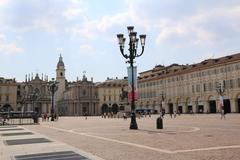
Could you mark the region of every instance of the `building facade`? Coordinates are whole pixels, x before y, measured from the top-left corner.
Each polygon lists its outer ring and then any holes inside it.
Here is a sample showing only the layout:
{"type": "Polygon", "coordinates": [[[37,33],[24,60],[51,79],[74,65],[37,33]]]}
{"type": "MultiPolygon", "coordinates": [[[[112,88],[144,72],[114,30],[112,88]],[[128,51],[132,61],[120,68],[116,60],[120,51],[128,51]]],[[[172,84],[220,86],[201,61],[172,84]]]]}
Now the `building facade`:
{"type": "Polygon", "coordinates": [[[1,77],[0,78],[0,111],[6,111],[13,110],[17,110],[17,81],[16,83],[15,79],[5,79],[1,77]]]}
{"type": "MultiPolygon", "coordinates": [[[[240,113],[240,53],[236,54],[214,59],[208,59],[196,64],[186,65],[173,64],[169,66],[165,66],[159,65],[150,70],[140,73],[138,80],[138,95],[137,108],[146,108],[160,111],[163,107],[167,113],[178,111],[181,113],[217,113],[220,109],[220,104],[223,104],[225,112],[232,113],[240,113]],[[223,99],[222,103],[221,102],[219,99],[223,99]]],[[[78,80],[74,82],[67,82],[65,75],[65,67],[62,56],[60,55],[56,70],[56,80],[58,88],[55,94],[54,102],[54,110],[62,115],[74,116],[87,114],[90,115],[99,115],[108,112],[130,112],[130,105],[128,99],[128,84],[127,79],[109,79],[100,83],[94,83],[92,78],[90,81],[84,74],[82,80],[78,80]]],[[[41,79],[37,73],[34,77],[26,76],[26,82],[18,83],[13,79],[8,79],[0,78],[0,111],[7,111],[12,110],[19,111],[36,111],[40,114],[46,112],[50,113],[52,105],[51,93],[49,90],[49,82],[47,77],[41,79]]]]}
{"type": "Polygon", "coordinates": [[[34,111],[40,114],[47,112],[45,113],[50,113],[51,107],[51,93],[49,90],[48,81],[45,77],[45,81],[42,76],[41,80],[38,74],[37,73],[33,79],[33,75],[30,80],[30,75],[27,79],[27,75],[25,82],[22,83],[18,83],[17,100],[17,105],[18,111],[34,111]]]}
{"type": "Polygon", "coordinates": [[[128,84],[127,79],[119,79],[115,78],[117,79],[108,79],[104,82],[96,84],[98,92],[99,98],[99,106],[101,109],[101,114],[112,112],[115,114],[120,111],[125,112],[130,112],[130,106],[128,102],[128,84]]]}
{"type": "Polygon", "coordinates": [[[148,108],[160,111],[161,107],[165,108],[166,113],[177,111],[184,113],[188,113],[192,112],[199,113],[203,112],[214,113],[219,112],[219,97],[222,96],[224,100],[223,101],[225,112],[240,113],[240,54],[235,54],[215,59],[208,59],[196,64],[188,65],[183,65],[173,64],[167,67],[159,65],[152,69],[141,73],[140,74],[138,82],[138,108],[148,108]],[[221,94],[218,93],[221,88],[221,94]]]}
{"type": "Polygon", "coordinates": [[[89,81],[88,81],[86,76],[84,74],[82,80],[78,80],[75,82],[68,83],[66,89],[63,93],[63,98],[57,102],[58,110],[59,108],[59,113],[60,115],[71,116],[81,116],[86,114],[91,116],[100,114],[99,105],[99,101],[97,91],[95,86],[93,82],[93,80],[89,81]]]}

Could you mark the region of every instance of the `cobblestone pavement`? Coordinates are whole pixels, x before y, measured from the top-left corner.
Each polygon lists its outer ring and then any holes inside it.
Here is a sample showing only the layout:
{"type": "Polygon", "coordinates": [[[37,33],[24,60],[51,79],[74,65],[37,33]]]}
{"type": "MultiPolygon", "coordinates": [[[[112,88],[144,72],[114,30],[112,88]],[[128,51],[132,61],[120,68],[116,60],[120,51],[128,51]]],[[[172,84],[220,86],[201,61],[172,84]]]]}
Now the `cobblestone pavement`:
{"type": "Polygon", "coordinates": [[[129,130],[130,119],[125,120],[121,119],[113,118],[88,117],[86,121],[84,117],[62,117],[56,122],[43,122],[39,125],[35,125],[23,126],[23,127],[46,136],[80,149],[85,152],[107,160],[126,159],[130,160],[135,159],[178,160],[240,160],[240,114],[226,114],[226,120],[221,120],[219,114],[200,114],[196,115],[181,115],[171,119],[167,114],[163,121],[164,125],[164,129],[160,130],[156,128],[156,123],[157,115],[150,117],[145,117],[137,120],[139,130],[129,130]]]}

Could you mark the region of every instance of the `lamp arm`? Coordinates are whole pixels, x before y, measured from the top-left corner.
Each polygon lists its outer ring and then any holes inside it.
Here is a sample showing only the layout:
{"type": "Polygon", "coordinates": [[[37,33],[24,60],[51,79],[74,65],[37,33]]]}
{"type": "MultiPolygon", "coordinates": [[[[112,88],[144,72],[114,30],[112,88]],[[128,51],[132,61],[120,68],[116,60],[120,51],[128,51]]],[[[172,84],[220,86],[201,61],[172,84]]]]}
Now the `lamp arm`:
{"type": "Polygon", "coordinates": [[[142,46],[142,50],[141,54],[136,54],[136,57],[139,57],[143,54],[144,50],[144,46],[142,46]]]}
{"type": "Polygon", "coordinates": [[[125,54],[124,55],[124,50],[122,46],[120,46],[120,51],[122,55],[125,59],[128,59],[130,57],[128,56],[125,54]]]}

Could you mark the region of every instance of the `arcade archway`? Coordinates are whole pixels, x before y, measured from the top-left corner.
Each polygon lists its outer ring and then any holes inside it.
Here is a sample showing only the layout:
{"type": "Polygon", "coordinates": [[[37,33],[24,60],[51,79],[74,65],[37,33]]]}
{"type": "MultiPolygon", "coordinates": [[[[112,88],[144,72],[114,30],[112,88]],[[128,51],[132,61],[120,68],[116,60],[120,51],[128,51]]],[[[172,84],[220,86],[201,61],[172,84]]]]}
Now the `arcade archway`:
{"type": "Polygon", "coordinates": [[[217,107],[216,106],[216,101],[214,97],[212,96],[210,96],[208,101],[209,105],[209,110],[210,108],[209,112],[212,113],[216,113],[217,108],[216,110],[217,107]]]}
{"type": "Polygon", "coordinates": [[[6,104],[4,105],[0,108],[1,113],[2,112],[6,112],[13,111],[13,109],[11,105],[10,104],[6,104]]]}
{"type": "Polygon", "coordinates": [[[119,108],[117,104],[113,104],[112,107],[112,111],[114,114],[118,114],[117,113],[119,110],[119,108]]]}
{"type": "Polygon", "coordinates": [[[103,114],[108,112],[108,105],[107,104],[103,104],[101,108],[102,115],[103,114]]]}

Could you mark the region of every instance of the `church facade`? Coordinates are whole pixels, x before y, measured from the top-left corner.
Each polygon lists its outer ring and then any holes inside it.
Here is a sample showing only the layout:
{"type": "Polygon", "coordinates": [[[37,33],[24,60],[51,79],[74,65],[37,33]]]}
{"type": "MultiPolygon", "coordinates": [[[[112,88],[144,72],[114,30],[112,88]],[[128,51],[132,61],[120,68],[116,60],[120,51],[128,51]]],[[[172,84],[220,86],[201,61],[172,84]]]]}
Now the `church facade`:
{"type": "Polygon", "coordinates": [[[18,83],[18,89],[17,94],[18,92],[17,105],[17,110],[20,111],[34,111],[40,114],[45,113],[50,113],[51,107],[51,94],[48,88],[48,81],[45,77],[45,79],[43,79],[43,75],[41,79],[37,73],[33,79],[33,74],[30,80],[30,75],[29,75],[28,79],[26,75],[26,81],[22,83],[18,83]]]}
{"type": "Polygon", "coordinates": [[[94,83],[92,78],[90,82],[84,74],[82,80],[78,80],[74,82],[67,82],[66,78],[65,77],[65,66],[63,60],[63,59],[60,55],[56,71],[56,80],[58,84],[58,89],[56,93],[56,110],[58,111],[59,115],[69,116],[73,116],[92,115],[99,115],[100,113],[99,106],[99,102],[97,90],[94,83]]]}

